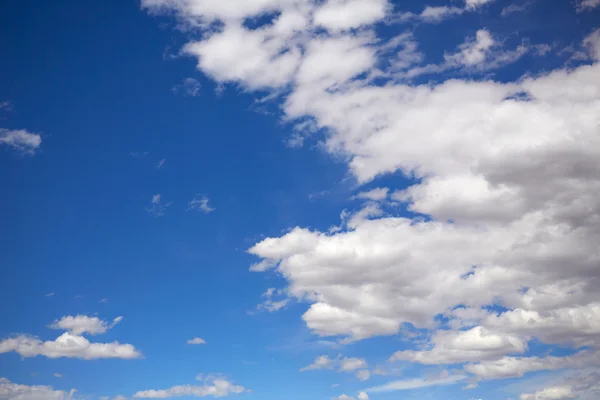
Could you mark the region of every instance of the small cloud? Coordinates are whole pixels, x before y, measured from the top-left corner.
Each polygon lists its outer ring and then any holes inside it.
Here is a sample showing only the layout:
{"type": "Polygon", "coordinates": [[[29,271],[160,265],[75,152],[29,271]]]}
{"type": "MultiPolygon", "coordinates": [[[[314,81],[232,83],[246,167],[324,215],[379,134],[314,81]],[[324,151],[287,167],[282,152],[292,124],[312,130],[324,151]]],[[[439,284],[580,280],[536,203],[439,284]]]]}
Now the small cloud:
{"type": "Polygon", "coordinates": [[[108,303],[108,298],[104,298],[100,300],[99,303],[104,303],[104,304],[108,303]]]}
{"type": "Polygon", "coordinates": [[[149,214],[155,217],[159,217],[163,216],[167,208],[171,206],[173,202],[164,202],[162,199],[160,194],[156,194],[152,196],[151,203],[146,209],[149,214]]]}
{"type": "Polygon", "coordinates": [[[164,166],[164,165],[166,161],[166,159],[164,158],[158,161],[160,162],[157,163],[157,167],[155,168],[160,169],[164,166]]]}
{"type": "Polygon", "coordinates": [[[209,201],[208,197],[204,196],[199,197],[197,196],[188,203],[188,211],[200,211],[206,214],[211,213],[209,212],[215,211],[215,208],[214,208],[209,205],[209,201]]]}
{"type": "Polygon", "coordinates": [[[1,101],[0,104],[0,110],[7,111],[11,111],[12,109],[12,103],[9,101],[1,101]]]}
{"type": "Polygon", "coordinates": [[[47,297],[51,297],[55,295],[55,293],[53,292],[49,292],[51,293],[48,293],[44,296],[47,297]]]}
{"type": "Polygon", "coordinates": [[[138,159],[146,157],[150,154],[149,152],[145,151],[143,152],[133,151],[129,153],[129,156],[133,158],[138,159]]]}
{"type": "Polygon", "coordinates": [[[365,370],[360,370],[356,373],[356,377],[361,381],[365,381],[369,379],[371,376],[371,372],[370,374],[369,370],[363,369],[365,370]]]}
{"type": "Polygon", "coordinates": [[[287,298],[284,290],[280,289],[273,288],[269,288],[261,295],[265,300],[261,303],[256,306],[256,311],[263,311],[274,312],[279,310],[285,307],[289,303],[289,299],[287,298]],[[275,300],[273,296],[281,296],[279,300],[275,300]]]}
{"type": "Polygon", "coordinates": [[[58,373],[53,373],[53,376],[57,378],[62,378],[62,374],[58,373]]]}
{"type": "Polygon", "coordinates": [[[41,145],[42,141],[41,136],[38,134],[28,132],[27,130],[21,129],[16,130],[0,129],[0,145],[5,145],[10,147],[25,154],[34,155],[41,145]]]}
{"type": "Polygon", "coordinates": [[[194,338],[187,341],[187,344],[194,345],[199,345],[208,343],[204,340],[204,339],[197,337],[194,338]]]}
{"type": "Polygon", "coordinates": [[[577,4],[577,10],[580,11],[588,11],[600,6],[600,0],[579,0],[577,4]]]}
{"type": "Polygon", "coordinates": [[[387,188],[376,188],[369,191],[363,192],[358,193],[357,195],[353,196],[353,199],[358,199],[376,201],[381,201],[386,199],[388,195],[389,189],[387,188]]]}
{"type": "Polygon", "coordinates": [[[74,299],[77,300],[84,298],[84,295],[78,295],[74,296],[74,299]]]}
{"type": "Polygon", "coordinates": [[[189,77],[182,80],[180,84],[176,85],[172,89],[174,93],[180,93],[186,96],[195,97],[199,96],[200,94],[201,85],[198,80],[189,77]]]}

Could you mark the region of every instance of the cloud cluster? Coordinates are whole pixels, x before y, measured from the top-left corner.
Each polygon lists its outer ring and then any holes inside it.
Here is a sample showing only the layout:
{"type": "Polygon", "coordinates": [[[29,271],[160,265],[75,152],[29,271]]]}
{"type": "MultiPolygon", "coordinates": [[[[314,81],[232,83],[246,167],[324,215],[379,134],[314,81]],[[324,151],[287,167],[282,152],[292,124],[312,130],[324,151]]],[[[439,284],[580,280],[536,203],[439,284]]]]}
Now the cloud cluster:
{"type": "Polygon", "coordinates": [[[163,390],[148,390],[136,392],[133,397],[138,398],[166,398],[186,396],[201,397],[211,396],[216,397],[222,397],[234,394],[242,393],[248,391],[247,389],[242,386],[236,385],[224,378],[216,377],[208,377],[205,381],[203,385],[184,385],[176,386],[163,390]]]}
{"type": "Polygon", "coordinates": [[[122,316],[115,318],[111,324],[96,317],[90,317],[82,315],[76,316],[66,316],[53,323],[50,327],[54,329],[68,330],[54,340],[43,341],[35,337],[24,335],[18,335],[0,341],[0,353],[15,352],[23,357],[29,357],[44,356],[50,358],[58,358],[63,357],[84,359],[88,360],[93,359],[109,358],[130,359],[139,358],[143,355],[132,344],[122,344],[116,341],[111,343],[93,343],[82,335],[86,333],[94,335],[103,333],[122,320],[122,316]]]}
{"type": "MultiPolygon", "coordinates": [[[[325,232],[296,226],[280,237],[265,238],[248,250],[260,259],[250,269],[257,272],[275,271],[287,281],[286,296],[310,304],[302,319],[315,334],[349,341],[399,333],[404,325],[432,331],[427,345],[394,354],[394,359],[420,363],[465,364],[465,373],[482,379],[501,378],[569,364],[578,369],[596,362],[598,287],[600,283],[600,201],[600,138],[597,133],[600,122],[600,35],[594,31],[583,42],[589,53],[589,63],[539,74],[527,74],[515,81],[503,82],[464,76],[465,72],[478,73],[514,62],[532,48],[523,46],[507,51],[488,29],[481,28],[444,55],[442,64],[424,65],[416,40],[409,31],[391,39],[378,37],[375,24],[391,15],[387,1],[330,0],[318,4],[307,0],[252,0],[231,7],[228,2],[143,0],[143,6],[153,12],[174,12],[182,22],[204,29],[204,35],[189,42],[182,51],[197,59],[197,68],[220,84],[234,83],[249,91],[270,89],[282,99],[285,120],[311,121],[317,131],[325,133],[321,145],[327,152],[347,160],[349,170],[360,185],[399,171],[414,181],[413,186],[392,188],[390,198],[399,203],[397,213],[371,202],[354,214],[343,211],[341,225],[325,232]],[[564,357],[522,357],[531,340],[574,347],[591,346],[589,350],[564,357]],[[409,70],[413,76],[437,74],[437,83],[411,84],[409,70]],[[244,23],[258,16],[272,16],[272,20],[253,28],[244,23]],[[440,327],[439,314],[449,317],[449,327],[440,327]]],[[[467,1],[463,8],[426,8],[418,19],[440,20],[450,15],[476,10],[489,1],[467,1]]],[[[379,391],[429,385],[430,381],[394,381],[379,391]]],[[[467,375],[451,375],[433,382],[448,384],[465,379],[467,375]]],[[[330,359],[321,358],[309,369],[334,368],[330,359]]],[[[364,193],[363,198],[382,199],[383,193],[364,193]]]]}
{"type": "Polygon", "coordinates": [[[71,389],[70,391],[56,390],[49,386],[32,386],[13,383],[5,378],[0,378],[0,399],[7,400],[68,400],[72,399],[76,389],[71,389]]]}

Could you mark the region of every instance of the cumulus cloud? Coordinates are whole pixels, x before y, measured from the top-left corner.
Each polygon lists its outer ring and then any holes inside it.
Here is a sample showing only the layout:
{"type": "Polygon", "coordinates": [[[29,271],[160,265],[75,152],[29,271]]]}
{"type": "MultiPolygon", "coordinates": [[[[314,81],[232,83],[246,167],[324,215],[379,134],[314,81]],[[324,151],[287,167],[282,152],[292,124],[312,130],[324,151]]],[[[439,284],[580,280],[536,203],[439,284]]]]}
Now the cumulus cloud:
{"type": "Polygon", "coordinates": [[[206,344],[206,342],[204,339],[197,337],[194,338],[187,341],[187,344],[194,345],[206,344]]]}
{"type": "Polygon", "coordinates": [[[36,385],[32,386],[14,383],[5,378],[0,378],[0,398],[7,400],[67,400],[72,399],[76,389],[71,389],[70,391],[58,390],[53,389],[51,386],[44,386],[36,385]]]}
{"type": "Polygon", "coordinates": [[[329,0],[321,6],[317,8],[314,14],[314,24],[324,27],[329,30],[336,31],[354,28],[371,24],[384,18],[389,5],[387,0],[329,0]]]}
{"type": "Polygon", "coordinates": [[[555,387],[551,387],[543,389],[531,394],[524,394],[520,395],[520,400],[556,400],[571,399],[576,397],[572,390],[570,386],[559,386],[555,387]]]}
{"type": "Polygon", "coordinates": [[[467,364],[464,369],[482,379],[500,379],[521,377],[530,372],[556,370],[571,368],[584,368],[597,365],[600,360],[600,354],[595,351],[582,351],[573,355],[561,357],[557,356],[537,357],[503,357],[499,360],[489,361],[473,364],[467,364]]]}
{"type": "MultiPolygon", "coordinates": [[[[317,27],[312,17],[319,7],[354,7],[359,2],[339,1],[319,5],[303,0],[271,0],[244,2],[234,9],[223,2],[174,2],[166,0],[144,0],[143,6],[155,12],[174,11],[180,18],[201,27],[218,20],[221,26],[187,44],[183,51],[197,59],[199,69],[220,84],[233,83],[249,90],[273,89],[283,101],[284,118],[289,121],[311,120],[323,137],[321,149],[348,161],[348,169],[360,185],[384,175],[399,172],[416,182],[409,187],[392,188],[392,198],[407,207],[397,214],[384,212],[371,203],[354,214],[343,213],[340,226],[328,232],[296,226],[277,237],[264,238],[248,250],[258,258],[251,271],[279,273],[286,281],[286,297],[308,303],[302,318],[315,334],[349,340],[398,334],[402,325],[431,330],[428,346],[395,354],[399,358],[421,363],[428,355],[443,363],[466,363],[465,372],[487,379],[513,376],[566,364],[579,368],[589,353],[560,357],[520,357],[530,340],[569,344],[594,346],[595,325],[584,321],[595,316],[598,297],[600,254],[600,204],[597,199],[600,188],[600,142],[597,131],[600,120],[600,64],[596,63],[600,40],[592,33],[583,43],[592,57],[575,68],[563,68],[506,82],[462,77],[465,73],[486,71],[513,62],[534,47],[520,46],[508,50],[484,27],[456,48],[445,51],[442,63],[422,66],[417,44],[409,33],[393,42],[380,39],[374,26],[380,17],[375,12],[334,21],[325,18],[317,27]],[[267,13],[277,15],[272,22],[251,30],[243,24],[243,19],[267,13]],[[443,73],[437,83],[415,84],[406,79],[412,76],[443,73]],[[440,314],[452,316],[450,332],[438,331],[440,314]],[[492,304],[504,307],[506,316],[487,311],[492,304]],[[389,55],[407,50],[395,59],[389,55]]],[[[425,17],[433,21],[479,9],[485,1],[469,1],[461,8],[426,9],[425,17]]],[[[462,380],[462,374],[431,381],[421,380],[392,382],[386,390],[462,380]]],[[[335,360],[324,359],[314,365],[325,368],[338,368],[335,360]]]]}
{"type": "Polygon", "coordinates": [[[0,145],[6,145],[23,153],[33,155],[38,150],[43,140],[39,134],[31,133],[24,129],[12,130],[0,128],[0,145]]]}
{"type": "Polygon", "coordinates": [[[87,333],[94,335],[105,333],[109,329],[113,327],[117,324],[122,321],[123,317],[120,316],[115,318],[111,323],[102,320],[97,317],[91,317],[84,315],[79,315],[75,316],[65,316],[51,324],[49,327],[53,329],[65,330],[74,335],[82,335],[83,333],[87,333]]]}
{"type": "Polygon", "coordinates": [[[527,342],[518,336],[498,334],[480,326],[464,331],[439,331],[434,334],[430,342],[433,347],[431,350],[417,351],[408,350],[396,352],[392,357],[392,361],[401,360],[427,364],[451,364],[487,360],[494,360],[506,354],[517,353],[523,353],[527,348],[527,342]]]}
{"type": "Polygon", "coordinates": [[[51,358],[59,358],[64,357],[71,358],[92,359],[111,358],[130,359],[139,358],[143,355],[132,344],[122,344],[116,341],[109,343],[93,343],[81,335],[85,333],[93,335],[104,333],[122,320],[122,316],[115,318],[111,324],[94,317],[79,315],[74,317],[66,316],[49,326],[53,329],[61,329],[67,331],[54,340],[44,341],[32,336],[24,335],[18,335],[0,341],[0,353],[15,352],[26,358],[40,356],[51,358]]]}
{"type": "Polygon", "coordinates": [[[141,353],[131,344],[120,344],[119,342],[105,343],[92,343],[84,337],[68,333],[64,333],[55,340],[42,342],[41,340],[33,337],[22,335],[6,339],[0,342],[0,353],[15,352],[25,358],[34,357],[39,355],[51,358],[58,358],[62,357],[73,358],[79,358],[88,360],[92,359],[109,358],[132,359],[141,357],[141,353]]]}
{"type": "Polygon", "coordinates": [[[211,396],[216,397],[222,397],[234,394],[242,393],[248,390],[242,386],[236,385],[223,378],[208,378],[203,385],[184,385],[176,386],[163,390],[146,390],[136,392],[133,397],[138,398],[166,398],[186,396],[201,397],[211,396]]]}

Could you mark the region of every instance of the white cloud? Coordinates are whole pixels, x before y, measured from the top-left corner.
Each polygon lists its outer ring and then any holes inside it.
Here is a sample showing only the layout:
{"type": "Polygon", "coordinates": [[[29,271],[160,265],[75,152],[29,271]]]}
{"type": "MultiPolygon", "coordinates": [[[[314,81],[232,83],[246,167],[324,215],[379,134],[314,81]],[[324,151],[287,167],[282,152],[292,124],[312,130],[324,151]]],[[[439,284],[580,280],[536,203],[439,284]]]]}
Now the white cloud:
{"type": "Polygon", "coordinates": [[[206,342],[204,339],[197,337],[194,338],[187,341],[187,344],[194,345],[206,344],[206,342]]]}
{"type": "Polygon", "coordinates": [[[193,78],[189,77],[183,79],[180,84],[175,85],[172,89],[174,93],[180,93],[186,96],[195,97],[200,96],[201,85],[199,81],[193,78]]]}
{"type": "Polygon", "coordinates": [[[11,130],[0,128],[0,145],[5,145],[13,148],[23,153],[33,155],[38,150],[43,140],[39,134],[31,133],[23,129],[11,130]]]}
{"type": "Polygon", "coordinates": [[[55,295],[55,293],[53,292],[49,292],[51,293],[48,293],[44,296],[47,297],[51,297],[55,295]]]}
{"type": "MultiPolygon", "coordinates": [[[[319,33],[310,16],[317,10],[312,3],[300,0],[256,0],[242,3],[236,10],[222,2],[147,0],[143,4],[156,11],[165,6],[175,10],[180,18],[200,25],[219,19],[224,26],[185,47],[186,52],[198,58],[198,68],[219,83],[233,82],[248,90],[272,88],[284,99],[283,118],[292,122],[309,118],[324,136],[321,149],[348,162],[349,171],[361,185],[385,174],[400,172],[417,182],[392,194],[394,199],[404,201],[409,211],[427,215],[426,220],[389,215],[372,204],[353,214],[344,213],[340,227],[324,232],[295,226],[279,237],[265,238],[248,250],[259,258],[251,271],[274,271],[286,279],[285,296],[309,304],[302,318],[315,334],[353,340],[398,333],[404,323],[435,331],[424,350],[403,354],[415,360],[427,352],[441,360],[479,363],[466,365],[466,371],[485,378],[515,376],[564,363],[580,366],[580,355],[559,358],[507,357],[503,354],[519,353],[529,340],[562,341],[569,333],[581,344],[596,331],[594,325],[579,322],[594,314],[600,280],[596,267],[600,261],[600,206],[596,198],[600,187],[600,141],[597,134],[600,111],[600,65],[595,63],[504,82],[459,78],[424,85],[405,83],[410,74],[480,72],[503,66],[536,47],[523,45],[508,51],[484,28],[456,49],[445,53],[444,63],[422,66],[417,45],[410,35],[389,42],[381,41],[372,25],[353,32],[332,25],[330,33],[319,33]],[[250,31],[240,20],[266,12],[281,12],[274,22],[250,31]],[[494,303],[510,309],[503,327],[479,310],[494,303]],[[438,314],[453,315],[453,332],[436,334],[438,314]],[[526,328],[518,318],[532,315],[539,329],[526,328]],[[406,52],[392,64],[388,56],[405,48],[406,52]],[[457,306],[476,311],[471,316],[454,311],[457,306]],[[373,83],[377,77],[389,79],[382,85],[373,83]]],[[[414,18],[439,20],[479,8],[482,2],[465,2],[465,8],[431,8],[414,18]]],[[[389,385],[388,390],[463,379],[462,375],[427,381],[400,381],[389,385]]],[[[600,41],[592,34],[584,44],[595,55],[600,41]]],[[[323,368],[337,368],[334,360],[326,359],[323,368]]]]}
{"type": "Polygon", "coordinates": [[[360,370],[356,373],[356,377],[361,381],[365,381],[369,379],[371,375],[370,371],[365,369],[361,370],[360,370]]]}
{"type": "Polygon", "coordinates": [[[388,195],[389,189],[387,188],[376,188],[366,192],[361,192],[354,196],[354,198],[358,199],[362,199],[376,201],[381,201],[386,199],[388,195]]]}
{"type": "Polygon", "coordinates": [[[15,352],[26,358],[40,355],[50,358],[58,358],[62,357],[87,359],[113,358],[130,359],[139,358],[143,356],[132,344],[122,344],[118,342],[106,343],[92,343],[81,335],[85,333],[93,335],[104,333],[122,320],[122,316],[115,318],[111,324],[94,317],[79,315],[74,317],[66,316],[50,325],[51,329],[61,329],[67,331],[54,340],[43,342],[35,337],[24,335],[19,335],[0,341],[0,353],[15,352]]]}
{"type": "Polygon", "coordinates": [[[519,308],[506,312],[499,316],[493,315],[488,316],[482,323],[497,331],[502,331],[520,335],[524,337],[530,337],[534,336],[546,343],[574,345],[579,346],[600,345],[600,303],[592,303],[587,305],[552,309],[542,312],[527,310],[519,308]]]}
{"type": "Polygon", "coordinates": [[[339,367],[340,371],[346,372],[364,368],[368,365],[367,364],[365,360],[360,358],[344,358],[340,360],[339,367]]]}
{"type": "Polygon", "coordinates": [[[556,400],[571,399],[576,397],[572,390],[572,388],[568,386],[557,386],[555,387],[551,387],[540,390],[532,394],[524,394],[520,395],[520,400],[556,400]]]}
{"type": "Polygon", "coordinates": [[[72,399],[76,389],[71,389],[70,391],[56,390],[49,386],[32,386],[13,383],[5,378],[0,378],[0,398],[4,400],[65,400],[72,399]]]}
{"type": "Polygon", "coordinates": [[[373,393],[380,392],[387,392],[401,390],[407,390],[420,388],[434,386],[452,385],[464,380],[466,377],[462,375],[446,375],[444,376],[432,379],[410,379],[394,381],[380,386],[373,387],[364,391],[373,393]]]}
{"type": "Polygon", "coordinates": [[[600,360],[600,354],[593,351],[582,351],[573,355],[561,357],[554,356],[540,357],[504,357],[498,360],[492,361],[486,361],[475,364],[469,364],[465,366],[465,370],[477,376],[482,379],[495,379],[514,378],[521,377],[529,372],[553,370],[572,368],[583,368],[596,365],[600,360]]]}
{"type": "Polygon", "coordinates": [[[342,394],[332,399],[333,400],[369,400],[369,397],[367,393],[363,392],[359,392],[356,397],[351,396],[344,394],[342,394]]]}
{"type": "Polygon", "coordinates": [[[307,366],[300,369],[301,373],[303,371],[315,370],[326,369],[333,369],[336,363],[336,360],[334,360],[330,359],[327,355],[323,355],[318,357],[317,357],[313,363],[307,366]]]}
{"type": "Polygon", "coordinates": [[[53,373],[53,376],[57,378],[62,378],[62,374],[58,373],[53,373]]]}
{"type": "Polygon", "coordinates": [[[577,4],[577,9],[580,11],[588,11],[597,7],[600,6],[600,0],[579,0],[577,4]]]}
{"type": "Polygon", "coordinates": [[[495,360],[506,354],[523,353],[527,348],[527,342],[517,336],[494,333],[485,328],[478,326],[466,331],[439,331],[434,334],[431,343],[434,347],[430,350],[418,351],[407,350],[397,352],[392,356],[392,360],[402,360],[426,364],[449,364],[487,360],[495,360]]]}
{"type": "Polygon", "coordinates": [[[457,7],[441,6],[431,7],[433,6],[428,6],[421,12],[420,17],[423,21],[432,23],[436,23],[455,15],[460,15],[465,11],[462,9],[457,7]]]}
{"type": "Polygon", "coordinates": [[[166,159],[164,158],[160,160],[159,159],[159,163],[158,161],[156,168],[158,169],[161,169],[164,165],[166,163],[166,159]]]}
{"type": "Polygon", "coordinates": [[[591,57],[596,60],[600,60],[600,29],[597,29],[591,33],[584,39],[583,44],[588,50],[591,57]]]}
{"type": "Polygon", "coordinates": [[[323,5],[318,7],[314,14],[314,23],[317,25],[333,31],[355,28],[373,23],[384,18],[386,10],[389,6],[387,0],[329,0],[323,5]]]}
{"type": "Polygon", "coordinates": [[[211,396],[216,397],[223,397],[232,394],[239,394],[248,390],[242,386],[236,385],[223,378],[210,378],[202,385],[185,385],[175,386],[165,390],[148,390],[136,392],[133,397],[138,398],[166,398],[186,396],[201,397],[211,396]]]}
{"type": "Polygon", "coordinates": [[[364,381],[368,380],[371,375],[370,371],[367,369],[368,365],[365,359],[360,358],[344,357],[339,356],[333,359],[326,355],[322,355],[317,357],[313,363],[300,369],[300,371],[321,370],[325,369],[332,370],[339,372],[349,373],[354,372],[357,379],[364,381]]]}
{"type": "Polygon", "coordinates": [[[84,315],[78,315],[76,316],[65,316],[51,324],[49,327],[53,329],[65,330],[74,335],[80,335],[87,333],[94,335],[105,333],[109,329],[113,327],[118,323],[121,322],[123,317],[120,316],[115,318],[111,323],[102,320],[97,317],[91,317],[84,315]]]}
{"type": "Polygon", "coordinates": [[[167,202],[163,201],[160,194],[154,194],[152,198],[150,205],[146,209],[149,214],[155,217],[160,217],[164,215],[168,207],[172,206],[172,202],[167,202]]]}
{"type": "Polygon", "coordinates": [[[209,212],[215,211],[215,208],[214,208],[209,205],[209,201],[208,197],[204,196],[199,197],[195,196],[188,204],[188,211],[200,211],[206,214],[211,213],[209,212]]]}
{"type": "Polygon", "coordinates": [[[468,10],[473,10],[481,7],[494,1],[495,0],[465,0],[465,8],[468,10]]]}
{"type": "Polygon", "coordinates": [[[43,342],[37,338],[21,335],[0,341],[0,353],[5,353],[13,351],[26,358],[33,357],[40,355],[50,358],[58,358],[62,357],[73,358],[79,358],[89,360],[94,359],[109,358],[132,359],[142,357],[141,353],[131,344],[120,344],[119,342],[105,343],[92,343],[84,337],[66,332],[53,341],[47,341],[43,342]]]}
{"type": "Polygon", "coordinates": [[[283,290],[274,288],[269,288],[260,296],[264,298],[262,303],[258,304],[256,308],[258,311],[263,310],[270,312],[274,312],[278,311],[283,308],[288,304],[290,300],[285,296],[285,292],[283,290]],[[279,297],[279,300],[274,299],[275,296],[279,297]]]}

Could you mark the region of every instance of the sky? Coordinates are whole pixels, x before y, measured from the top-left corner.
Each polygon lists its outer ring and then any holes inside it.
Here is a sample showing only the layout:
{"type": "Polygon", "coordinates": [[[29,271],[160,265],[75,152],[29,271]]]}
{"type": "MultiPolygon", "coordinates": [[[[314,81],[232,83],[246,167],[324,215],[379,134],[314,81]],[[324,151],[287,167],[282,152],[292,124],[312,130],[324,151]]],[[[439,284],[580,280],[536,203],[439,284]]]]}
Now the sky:
{"type": "Polygon", "coordinates": [[[51,1],[4,0],[0,6],[0,270],[0,400],[127,400],[153,398],[225,397],[243,400],[591,400],[600,398],[600,71],[600,0],[159,0],[51,1]]]}

